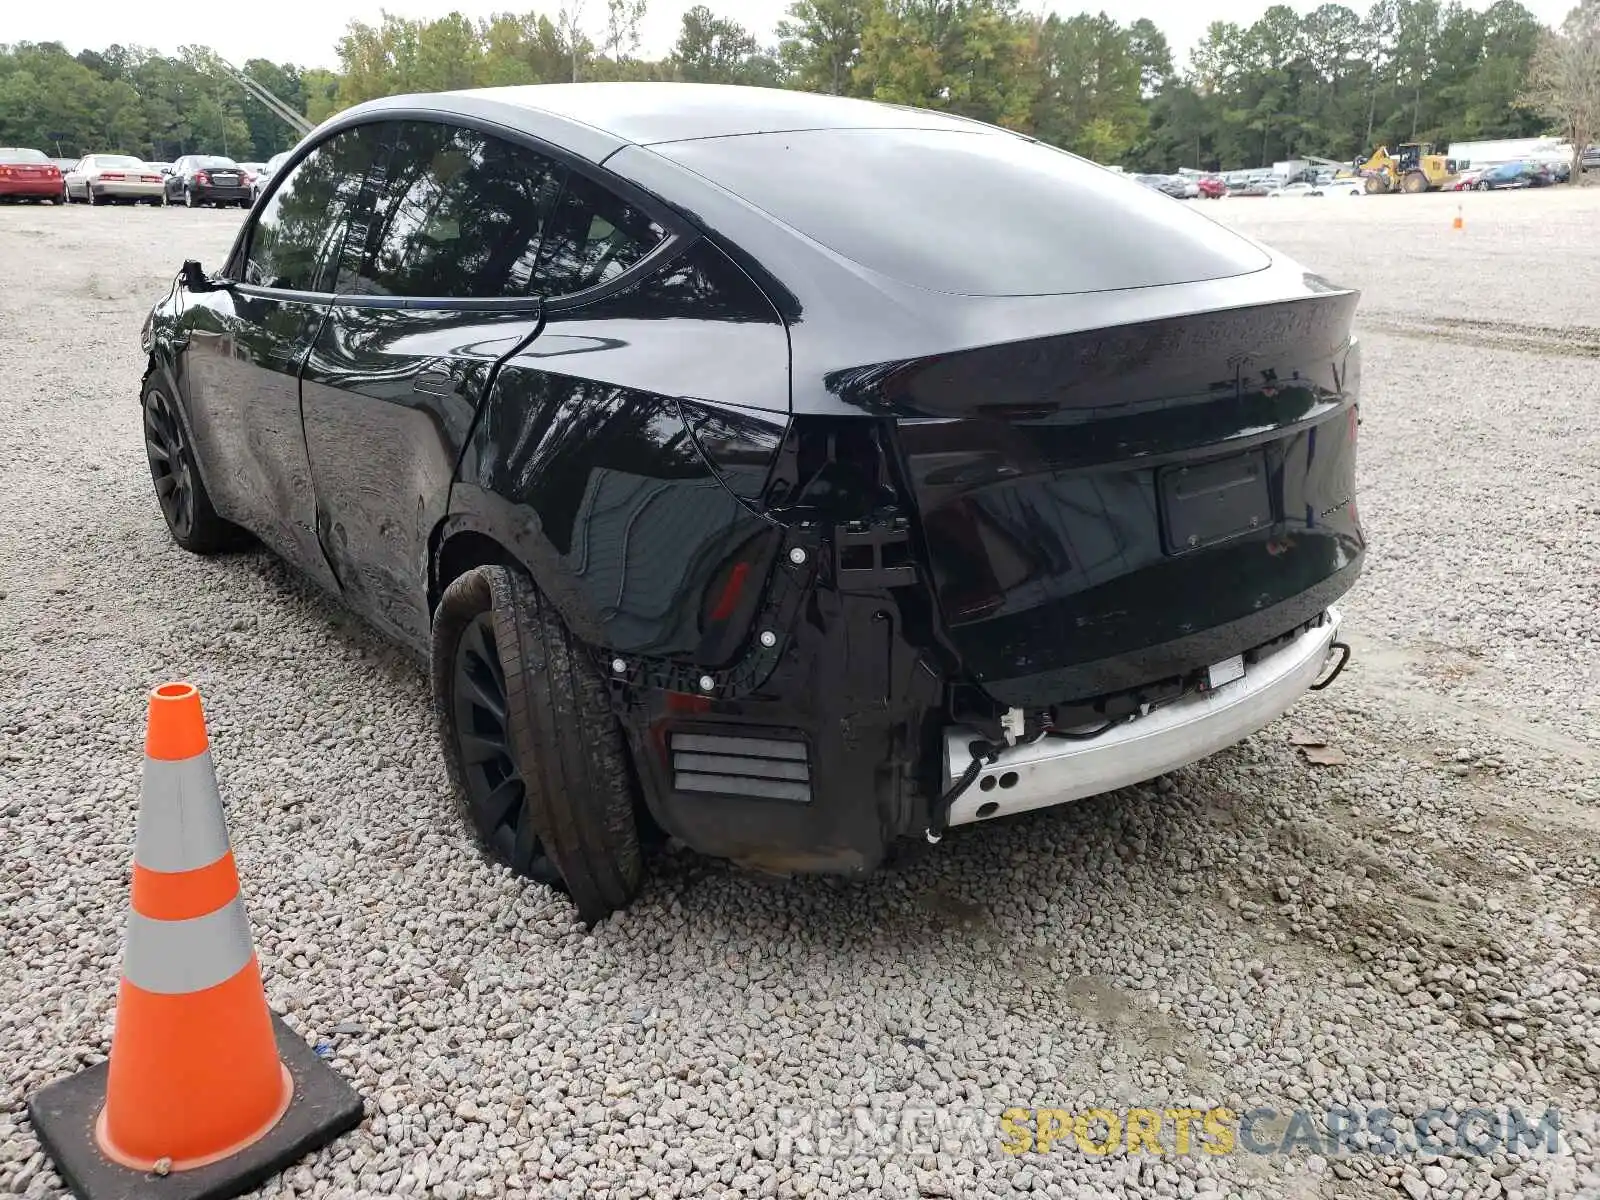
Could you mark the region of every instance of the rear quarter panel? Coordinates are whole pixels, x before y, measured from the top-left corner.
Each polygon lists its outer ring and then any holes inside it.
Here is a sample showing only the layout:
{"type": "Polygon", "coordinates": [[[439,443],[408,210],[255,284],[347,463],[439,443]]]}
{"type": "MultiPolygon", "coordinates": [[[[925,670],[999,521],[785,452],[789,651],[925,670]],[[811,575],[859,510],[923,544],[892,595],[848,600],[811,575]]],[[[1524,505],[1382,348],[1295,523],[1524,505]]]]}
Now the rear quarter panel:
{"type": "Polygon", "coordinates": [[[663,657],[690,655],[697,649],[700,603],[722,565],[740,548],[775,538],[775,528],[729,491],[700,455],[679,414],[680,399],[711,409],[748,412],[780,427],[787,417],[789,368],[787,332],[775,309],[742,272],[708,242],[700,241],[638,285],[591,303],[548,309],[540,336],[501,366],[471,436],[452,498],[453,528],[480,529],[523,560],[577,637],[618,652],[663,657]]]}

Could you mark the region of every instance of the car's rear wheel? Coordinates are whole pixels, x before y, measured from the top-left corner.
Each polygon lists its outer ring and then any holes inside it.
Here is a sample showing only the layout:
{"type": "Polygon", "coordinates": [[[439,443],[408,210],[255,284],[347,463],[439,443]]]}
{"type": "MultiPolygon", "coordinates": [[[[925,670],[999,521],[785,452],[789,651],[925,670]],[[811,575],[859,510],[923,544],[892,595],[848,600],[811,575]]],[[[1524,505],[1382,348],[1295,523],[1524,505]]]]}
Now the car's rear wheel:
{"type": "Polygon", "coordinates": [[[199,207],[192,191],[186,185],[183,192],[185,207],[192,208],[199,207]]]}
{"type": "Polygon", "coordinates": [[[174,541],[182,548],[196,554],[209,554],[238,545],[244,540],[243,530],[216,514],[200,475],[191,443],[186,435],[174,401],[157,383],[145,390],[143,406],[147,456],[158,503],[174,541]]]}
{"type": "Polygon", "coordinates": [[[95,206],[99,203],[98,199],[93,191],[92,185],[85,183],[85,202],[91,206],[95,206]]]}
{"type": "Polygon", "coordinates": [[[634,783],[623,736],[608,701],[605,685],[553,610],[526,576],[510,567],[484,566],[467,572],[451,583],[438,604],[432,633],[432,677],[435,718],[451,779],[466,819],[488,852],[520,874],[568,892],[583,922],[593,924],[626,905],[640,889],[642,858],[634,810],[634,783]]]}

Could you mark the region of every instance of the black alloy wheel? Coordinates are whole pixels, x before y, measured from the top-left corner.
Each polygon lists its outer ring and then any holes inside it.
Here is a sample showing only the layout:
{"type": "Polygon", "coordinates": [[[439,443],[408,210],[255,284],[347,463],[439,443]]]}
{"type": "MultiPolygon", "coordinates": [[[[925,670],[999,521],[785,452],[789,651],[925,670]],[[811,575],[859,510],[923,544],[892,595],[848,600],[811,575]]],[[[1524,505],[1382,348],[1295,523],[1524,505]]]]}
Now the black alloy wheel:
{"type": "Polygon", "coordinates": [[[622,729],[611,708],[607,685],[530,578],[515,566],[485,565],[467,571],[449,583],[435,608],[431,642],[433,711],[450,778],[461,812],[488,854],[519,874],[566,892],[584,923],[592,925],[628,904],[643,883],[641,828],[653,828],[639,813],[637,785],[622,729]]]}
{"type": "Polygon", "coordinates": [[[173,535],[180,542],[192,533],[194,518],[194,477],[186,455],[182,427],[167,397],[158,390],[152,390],[147,397],[144,412],[145,434],[148,458],[159,505],[173,535]]]}
{"type": "Polygon", "coordinates": [[[548,886],[562,887],[561,875],[550,860],[525,805],[526,787],[512,753],[508,726],[507,690],[491,610],[477,614],[466,628],[457,645],[452,682],[455,735],[463,771],[463,787],[471,821],[492,853],[518,873],[548,886]]]}
{"type": "Polygon", "coordinates": [[[198,554],[207,554],[232,547],[243,540],[243,532],[215,512],[196,466],[194,454],[174,403],[158,385],[147,388],[144,399],[144,426],[147,455],[158,504],[174,541],[182,548],[198,554]]]}

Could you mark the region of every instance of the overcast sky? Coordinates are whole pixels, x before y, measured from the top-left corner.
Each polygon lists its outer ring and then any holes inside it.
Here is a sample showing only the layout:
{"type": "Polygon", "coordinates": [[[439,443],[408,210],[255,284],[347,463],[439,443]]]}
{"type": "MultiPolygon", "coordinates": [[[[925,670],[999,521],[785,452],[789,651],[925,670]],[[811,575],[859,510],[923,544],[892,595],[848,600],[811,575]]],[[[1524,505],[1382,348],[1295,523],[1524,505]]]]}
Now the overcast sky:
{"type": "MultiPolygon", "coordinates": [[[[336,66],[335,43],[350,19],[376,22],[384,9],[402,16],[432,18],[456,9],[474,18],[500,11],[539,11],[555,15],[561,0],[309,0],[161,0],[149,5],[127,0],[0,0],[0,43],[61,40],[72,50],[115,43],[143,45],[166,53],[188,43],[206,44],[236,63],[255,57],[304,65],[336,66]]],[[[1251,23],[1269,4],[1264,0],[1107,0],[1097,4],[1050,3],[1057,12],[1103,9],[1123,23],[1147,15],[1165,30],[1178,56],[1183,57],[1213,19],[1251,23]]],[[[791,0],[706,0],[711,10],[739,21],[766,43],[791,0]]],[[[651,58],[665,54],[674,42],[681,15],[694,0],[648,0],[642,52],[651,58]]],[[[1559,21],[1575,0],[1523,0],[1546,23],[1559,21]]],[[[606,0],[585,0],[585,19],[596,33],[603,22],[606,0]]],[[[1290,0],[1296,9],[1307,12],[1317,0],[1290,0]]],[[[1368,0],[1354,0],[1351,6],[1363,11],[1368,0]]],[[[1025,7],[1035,9],[1040,0],[1025,0],[1025,7]]]]}

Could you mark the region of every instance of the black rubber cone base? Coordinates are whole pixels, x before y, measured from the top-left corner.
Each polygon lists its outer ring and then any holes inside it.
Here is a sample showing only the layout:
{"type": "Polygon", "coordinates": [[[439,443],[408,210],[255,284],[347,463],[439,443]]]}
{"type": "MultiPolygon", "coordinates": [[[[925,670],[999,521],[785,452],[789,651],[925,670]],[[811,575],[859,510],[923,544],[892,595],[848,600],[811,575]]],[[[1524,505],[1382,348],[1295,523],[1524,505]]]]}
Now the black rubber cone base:
{"type": "Polygon", "coordinates": [[[94,1126],[106,1096],[107,1064],[101,1063],[41,1089],[27,1099],[27,1110],[37,1136],[65,1183],[82,1200],[224,1200],[251,1190],[359,1124],[363,1117],[363,1103],[348,1083],[317,1056],[311,1047],[274,1014],[272,1019],[281,1060],[292,1076],[295,1094],[286,1113],[265,1137],[229,1158],[209,1166],[158,1176],[126,1168],[103,1157],[94,1140],[94,1126]]]}

